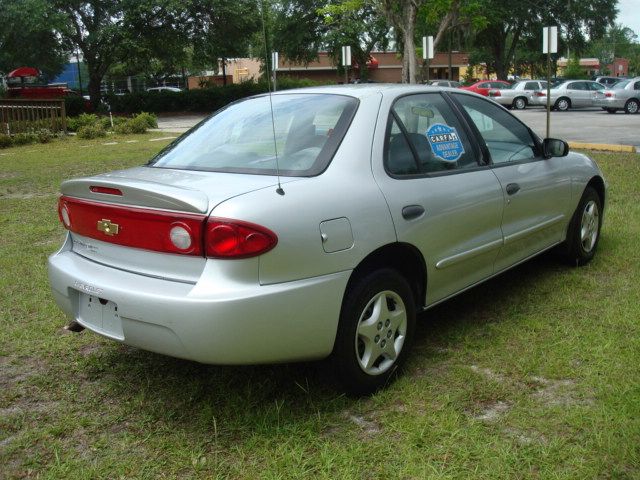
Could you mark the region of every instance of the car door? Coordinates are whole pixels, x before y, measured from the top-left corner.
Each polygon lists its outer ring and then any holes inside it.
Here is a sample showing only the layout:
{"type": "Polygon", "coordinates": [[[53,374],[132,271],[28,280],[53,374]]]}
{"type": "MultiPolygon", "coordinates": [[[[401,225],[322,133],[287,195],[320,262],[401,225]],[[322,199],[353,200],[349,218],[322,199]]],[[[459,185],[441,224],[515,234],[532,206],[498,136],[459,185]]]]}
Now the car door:
{"type": "Polygon", "coordinates": [[[491,82],[484,82],[477,85],[476,89],[477,93],[478,93],[484,96],[488,96],[488,90],[492,88],[491,83],[491,82]]]}
{"type": "Polygon", "coordinates": [[[604,99],[604,92],[607,88],[605,86],[599,83],[595,82],[586,82],[589,87],[591,95],[590,102],[589,106],[595,106],[597,101],[604,99]]]}
{"type": "Polygon", "coordinates": [[[567,85],[566,90],[566,95],[570,98],[572,107],[577,108],[583,108],[591,105],[591,93],[588,86],[587,82],[581,81],[579,82],[572,82],[567,85]]]}
{"type": "Polygon", "coordinates": [[[468,126],[462,123],[449,102],[441,93],[421,93],[383,100],[375,137],[372,166],[376,180],[387,201],[395,227],[398,241],[415,246],[422,254],[426,262],[428,288],[425,303],[430,305],[492,275],[495,258],[502,243],[500,224],[503,206],[503,198],[500,184],[488,166],[483,164],[481,151],[477,142],[473,141],[468,126]]]}
{"type": "Polygon", "coordinates": [[[490,159],[492,171],[500,182],[504,199],[504,210],[502,224],[504,243],[496,260],[495,269],[500,271],[562,241],[571,215],[571,177],[561,158],[544,159],[541,155],[538,143],[528,128],[511,114],[483,99],[467,95],[453,94],[486,146],[486,154],[490,159]]]}

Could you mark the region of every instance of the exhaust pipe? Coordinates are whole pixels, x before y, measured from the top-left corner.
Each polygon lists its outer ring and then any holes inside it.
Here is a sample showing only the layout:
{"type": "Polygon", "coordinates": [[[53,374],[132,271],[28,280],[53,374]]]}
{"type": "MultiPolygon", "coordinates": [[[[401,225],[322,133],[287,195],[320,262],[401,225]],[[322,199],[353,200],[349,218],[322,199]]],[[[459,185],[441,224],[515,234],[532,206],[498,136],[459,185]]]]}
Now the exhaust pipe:
{"type": "Polygon", "coordinates": [[[68,331],[76,333],[82,332],[85,328],[85,327],[80,324],[76,321],[73,321],[63,327],[63,328],[68,331]]]}

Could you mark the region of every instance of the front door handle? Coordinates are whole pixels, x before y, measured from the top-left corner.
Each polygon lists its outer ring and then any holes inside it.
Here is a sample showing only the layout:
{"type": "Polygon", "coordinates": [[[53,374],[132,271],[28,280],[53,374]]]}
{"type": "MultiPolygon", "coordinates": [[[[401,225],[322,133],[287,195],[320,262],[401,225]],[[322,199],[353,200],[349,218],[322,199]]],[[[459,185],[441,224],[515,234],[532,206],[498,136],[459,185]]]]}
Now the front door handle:
{"type": "Polygon", "coordinates": [[[412,220],[417,218],[421,216],[425,213],[425,209],[420,205],[409,205],[402,208],[402,215],[405,220],[412,220]]]}
{"type": "Polygon", "coordinates": [[[506,186],[506,191],[508,195],[513,195],[519,191],[521,189],[520,188],[519,184],[515,183],[511,183],[506,186]]]}

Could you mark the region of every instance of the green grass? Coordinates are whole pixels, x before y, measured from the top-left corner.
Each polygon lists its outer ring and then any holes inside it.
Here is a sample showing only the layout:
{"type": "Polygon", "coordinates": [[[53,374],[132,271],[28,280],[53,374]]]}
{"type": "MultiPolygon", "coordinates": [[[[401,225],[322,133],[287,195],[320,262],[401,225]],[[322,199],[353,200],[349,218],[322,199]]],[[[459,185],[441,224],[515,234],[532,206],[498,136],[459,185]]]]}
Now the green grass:
{"type": "Polygon", "coordinates": [[[419,319],[416,344],[405,375],[388,389],[368,399],[354,400],[335,394],[321,368],[312,364],[250,367],[214,367],[169,358],[119,345],[86,331],[78,335],[61,330],[66,320],[51,299],[46,274],[46,259],[59,245],[64,235],[55,211],[56,194],[61,180],[143,163],[167,141],[148,142],[149,136],[130,137],[140,142],[104,146],[104,141],[75,140],[0,150],[0,478],[157,478],[324,479],[595,478],[640,479],[640,249],[640,156],[595,154],[609,181],[608,209],[599,251],[593,262],[584,268],[569,268],[548,254],[525,264],[428,312],[419,319]]]}

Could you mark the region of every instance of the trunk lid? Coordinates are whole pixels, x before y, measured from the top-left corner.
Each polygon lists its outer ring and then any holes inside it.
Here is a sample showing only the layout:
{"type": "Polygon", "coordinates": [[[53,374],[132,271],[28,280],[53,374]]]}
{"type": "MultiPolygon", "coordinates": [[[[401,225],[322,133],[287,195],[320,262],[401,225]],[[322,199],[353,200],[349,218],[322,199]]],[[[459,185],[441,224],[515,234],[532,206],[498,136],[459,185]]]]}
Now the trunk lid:
{"type": "MultiPolygon", "coordinates": [[[[116,232],[104,232],[99,223],[106,221],[124,224],[116,217],[106,219],[109,209],[102,206],[116,206],[131,207],[134,212],[141,208],[153,212],[168,213],[178,221],[182,215],[191,219],[201,217],[203,222],[215,206],[227,199],[265,188],[277,186],[277,179],[272,176],[193,171],[148,167],[137,167],[132,169],[116,171],[95,176],[70,180],[63,183],[61,189],[63,195],[71,199],[70,208],[75,208],[72,199],[97,203],[93,211],[84,204],[82,211],[84,228],[81,230],[74,228],[73,214],[70,228],[74,252],[93,261],[130,272],[178,281],[194,283],[199,279],[206,262],[206,257],[155,251],[117,244],[123,237],[116,232]]],[[[145,222],[131,222],[130,215],[126,224],[127,238],[154,234],[148,231],[145,222]]]]}

